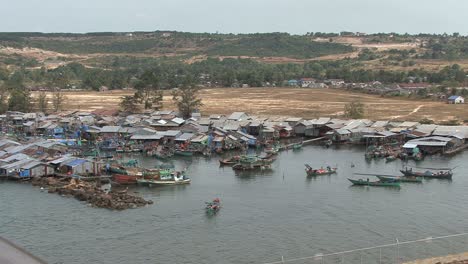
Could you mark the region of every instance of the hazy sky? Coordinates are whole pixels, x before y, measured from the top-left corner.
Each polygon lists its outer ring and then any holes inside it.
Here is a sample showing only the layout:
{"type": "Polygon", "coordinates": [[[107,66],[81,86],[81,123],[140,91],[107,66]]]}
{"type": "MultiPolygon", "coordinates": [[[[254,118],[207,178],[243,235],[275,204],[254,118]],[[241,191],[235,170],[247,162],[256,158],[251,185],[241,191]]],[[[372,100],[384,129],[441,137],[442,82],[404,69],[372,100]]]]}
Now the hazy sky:
{"type": "Polygon", "coordinates": [[[423,32],[433,33],[453,32],[468,33],[468,1],[464,0],[281,0],[127,0],[0,0],[0,31],[6,32],[19,31],[50,32],[142,31],[171,30],[194,32],[250,33],[255,32],[288,32],[293,33],[355,31],[371,33],[380,32],[418,33],[423,32]]]}

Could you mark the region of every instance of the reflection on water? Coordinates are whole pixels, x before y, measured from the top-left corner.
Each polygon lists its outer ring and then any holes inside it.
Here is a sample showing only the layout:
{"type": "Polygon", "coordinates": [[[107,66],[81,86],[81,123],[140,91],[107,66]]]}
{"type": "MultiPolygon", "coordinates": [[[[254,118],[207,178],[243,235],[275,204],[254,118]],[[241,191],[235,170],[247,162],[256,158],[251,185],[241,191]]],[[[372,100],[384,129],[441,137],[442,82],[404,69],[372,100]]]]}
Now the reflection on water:
{"type": "MultiPolygon", "coordinates": [[[[467,205],[468,169],[464,164],[468,154],[457,155],[451,159],[444,157],[428,157],[417,165],[428,167],[457,167],[452,182],[444,180],[424,180],[423,184],[402,183],[400,189],[379,187],[352,187],[347,178],[359,178],[354,173],[398,174],[404,163],[398,160],[388,163],[383,160],[364,160],[364,149],[345,146],[333,146],[328,149],[318,146],[307,146],[299,151],[282,152],[273,164],[271,171],[252,172],[246,171],[238,173],[228,166],[219,167],[219,157],[215,155],[210,159],[200,156],[190,158],[180,157],[163,162],[136,154],[123,155],[125,160],[138,158],[142,166],[149,168],[162,164],[172,163],[178,170],[186,168],[192,181],[191,185],[142,187],[132,186],[129,190],[154,201],[155,205],[119,212],[92,208],[78,201],[43,192],[28,185],[5,182],[0,184],[0,234],[18,243],[52,263],[133,263],[137,264],[156,263],[260,263],[301,256],[306,256],[394,242],[396,236],[401,241],[466,231],[467,205]],[[313,167],[338,166],[338,173],[334,175],[307,177],[303,167],[307,163],[313,167]],[[224,207],[215,216],[206,216],[203,203],[219,196],[224,207]]],[[[409,257],[430,253],[444,253],[445,246],[427,248],[421,245],[401,252],[409,257]]],[[[222,158],[227,158],[231,154],[225,153],[222,158]]],[[[408,165],[416,165],[412,160],[408,165]]]]}

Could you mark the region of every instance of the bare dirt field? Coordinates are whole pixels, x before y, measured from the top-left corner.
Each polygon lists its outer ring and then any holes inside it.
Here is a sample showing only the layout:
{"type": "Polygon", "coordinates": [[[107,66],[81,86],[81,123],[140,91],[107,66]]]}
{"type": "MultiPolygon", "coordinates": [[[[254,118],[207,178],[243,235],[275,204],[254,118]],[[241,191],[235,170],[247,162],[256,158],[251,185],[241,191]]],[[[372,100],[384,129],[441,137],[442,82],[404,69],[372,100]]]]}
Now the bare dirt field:
{"type": "MultiPolygon", "coordinates": [[[[235,111],[242,111],[261,116],[294,116],[308,118],[314,118],[326,116],[338,117],[343,114],[344,105],[353,101],[362,102],[365,106],[365,118],[376,120],[399,120],[418,121],[427,118],[439,121],[455,119],[462,120],[468,119],[468,107],[464,105],[449,105],[443,102],[428,101],[399,98],[384,98],[377,96],[332,89],[271,88],[217,88],[215,89],[204,89],[200,92],[204,105],[201,110],[203,114],[228,114],[235,111]]],[[[79,92],[67,92],[66,110],[77,110],[90,111],[98,109],[117,109],[122,96],[132,94],[132,90],[100,92],[83,91],[79,92]]],[[[169,109],[175,109],[168,91],[164,97],[164,108],[169,109]]]]}

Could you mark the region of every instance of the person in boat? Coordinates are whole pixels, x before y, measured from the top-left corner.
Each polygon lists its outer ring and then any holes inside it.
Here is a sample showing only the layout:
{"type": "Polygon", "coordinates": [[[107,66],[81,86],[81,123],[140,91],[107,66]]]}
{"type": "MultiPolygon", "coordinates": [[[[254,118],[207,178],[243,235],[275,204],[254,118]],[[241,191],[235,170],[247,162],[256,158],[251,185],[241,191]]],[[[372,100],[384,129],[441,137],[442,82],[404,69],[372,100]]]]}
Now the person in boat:
{"type": "Polygon", "coordinates": [[[369,182],[369,178],[367,178],[367,182],[369,182]]]}
{"type": "Polygon", "coordinates": [[[329,166],[327,166],[327,170],[330,171],[331,171],[331,167],[329,166]]]}

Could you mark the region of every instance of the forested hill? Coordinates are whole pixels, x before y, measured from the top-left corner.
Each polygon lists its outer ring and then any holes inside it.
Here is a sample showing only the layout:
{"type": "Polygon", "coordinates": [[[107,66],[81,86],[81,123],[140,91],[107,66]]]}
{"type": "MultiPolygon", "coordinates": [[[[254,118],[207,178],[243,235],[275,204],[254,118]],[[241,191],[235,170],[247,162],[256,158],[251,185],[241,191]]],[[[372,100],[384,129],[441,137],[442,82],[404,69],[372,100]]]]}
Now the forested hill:
{"type": "Polygon", "coordinates": [[[286,33],[242,34],[238,35],[230,34],[212,34],[173,32],[135,32],[131,33],[94,33],[80,34],[58,33],[49,34],[45,33],[0,33],[0,45],[9,47],[22,48],[29,47],[69,54],[118,53],[131,53],[197,55],[240,56],[250,56],[261,57],[266,56],[300,58],[311,58],[326,55],[349,52],[353,50],[350,45],[326,42],[313,41],[313,37],[306,35],[290,35],[286,33]]]}

